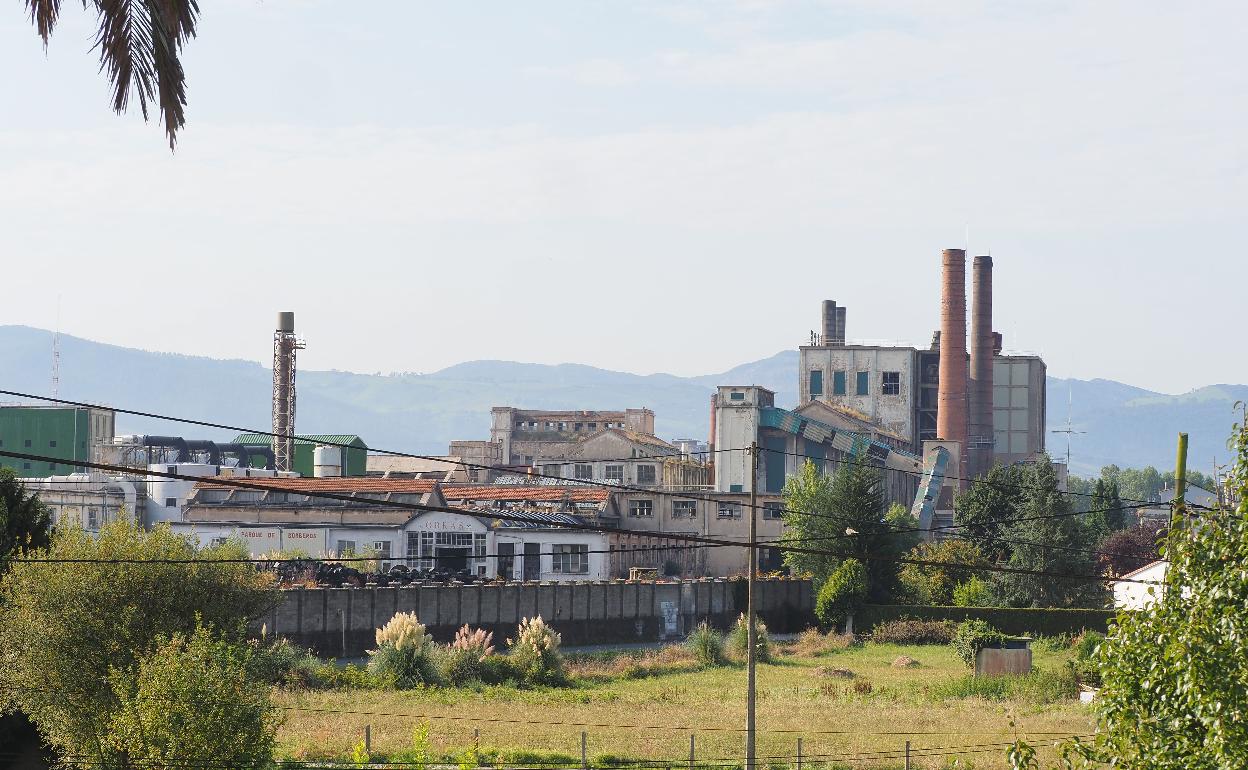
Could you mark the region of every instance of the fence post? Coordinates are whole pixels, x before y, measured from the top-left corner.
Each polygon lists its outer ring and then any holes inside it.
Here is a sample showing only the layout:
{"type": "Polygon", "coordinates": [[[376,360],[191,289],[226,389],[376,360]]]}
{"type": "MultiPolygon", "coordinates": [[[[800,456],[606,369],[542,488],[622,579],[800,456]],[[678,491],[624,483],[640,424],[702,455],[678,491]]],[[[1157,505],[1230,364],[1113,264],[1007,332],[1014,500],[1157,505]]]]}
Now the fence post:
{"type": "Polygon", "coordinates": [[[587,732],[582,730],[581,737],[581,766],[582,770],[588,770],[587,751],[587,732]]]}
{"type": "Polygon", "coordinates": [[[691,733],[690,736],[689,759],[689,769],[694,770],[695,764],[695,734],[691,733]]]}
{"type": "Polygon", "coordinates": [[[911,743],[908,739],[905,744],[905,770],[911,770],[910,753],[911,743]]]}
{"type": "Polygon", "coordinates": [[[366,754],[371,753],[371,725],[366,724],[364,728],[364,740],[365,752],[366,754]]]}
{"type": "Polygon", "coordinates": [[[803,739],[799,736],[797,739],[796,766],[796,770],[802,770],[803,762],[803,739]]]}

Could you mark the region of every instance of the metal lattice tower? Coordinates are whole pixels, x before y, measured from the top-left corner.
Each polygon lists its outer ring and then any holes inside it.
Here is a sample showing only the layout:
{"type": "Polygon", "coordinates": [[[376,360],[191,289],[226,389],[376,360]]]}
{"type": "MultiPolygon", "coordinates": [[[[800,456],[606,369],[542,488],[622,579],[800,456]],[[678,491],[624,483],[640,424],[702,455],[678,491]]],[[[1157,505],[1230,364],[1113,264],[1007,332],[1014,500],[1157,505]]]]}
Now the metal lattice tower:
{"type": "Polygon", "coordinates": [[[280,312],[277,327],[274,333],[273,351],[272,444],[276,470],[289,471],[293,469],[296,404],[296,351],[305,347],[304,343],[294,335],[294,312],[280,312]]]}

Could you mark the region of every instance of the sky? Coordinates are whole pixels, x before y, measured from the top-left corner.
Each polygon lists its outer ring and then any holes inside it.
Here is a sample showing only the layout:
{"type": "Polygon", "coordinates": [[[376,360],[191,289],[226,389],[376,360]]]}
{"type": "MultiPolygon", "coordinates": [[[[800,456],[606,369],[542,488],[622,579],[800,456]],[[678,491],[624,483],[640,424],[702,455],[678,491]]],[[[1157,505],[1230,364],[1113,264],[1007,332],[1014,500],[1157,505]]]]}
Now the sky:
{"type": "Polygon", "coordinates": [[[1008,350],[1042,354],[1054,376],[1113,379],[1172,394],[1213,383],[1248,383],[1248,362],[1236,340],[1248,270],[1248,149],[1248,4],[1212,2],[733,2],[371,2],[367,5],[317,0],[218,0],[204,4],[198,37],[187,45],[188,124],[171,154],[160,125],[110,110],[109,88],[91,51],[94,18],[69,2],[46,52],[19,3],[8,3],[0,23],[0,225],[4,291],[0,323],[37,326],[128,347],[267,362],[276,311],[293,310],[306,345],[301,367],[369,372],[428,372],[474,358],[581,363],[636,373],[710,374],[805,343],[826,297],[848,307],[849,340],[926,345],[938,324],[940,251],[951,246],[994,256],[996,325],[1008,350]]]}

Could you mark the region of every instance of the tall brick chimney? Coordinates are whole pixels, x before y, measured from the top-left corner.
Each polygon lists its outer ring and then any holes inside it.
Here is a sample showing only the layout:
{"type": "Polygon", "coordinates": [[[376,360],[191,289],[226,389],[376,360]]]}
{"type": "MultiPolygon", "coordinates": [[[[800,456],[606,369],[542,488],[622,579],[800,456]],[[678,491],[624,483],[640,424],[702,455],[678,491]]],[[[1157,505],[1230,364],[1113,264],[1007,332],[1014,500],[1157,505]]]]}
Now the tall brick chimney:
{"type": "Polygon", "coordinates": [[[942,286],[937,425],[938,438],[959,443],[961,459],[960,468],[966,468],[968,423],[967,412],[968,407],[966,329],[965,252],[961,249],[947,249],[942,252],[942,286]]]}
{"type": "Polygon", "coordinates": [[[969,379],[970,408],[968,429],[970,445],[968,453],[969,466],[967,475],[973,478],[984,475],[993,466],[994,450],[992,441],[994,436],[993,413],[993,362],[995,342],[992,326],[992,258],[988,256],[974,256],[972,271],[973,295],[971,313],[969,379]]]}

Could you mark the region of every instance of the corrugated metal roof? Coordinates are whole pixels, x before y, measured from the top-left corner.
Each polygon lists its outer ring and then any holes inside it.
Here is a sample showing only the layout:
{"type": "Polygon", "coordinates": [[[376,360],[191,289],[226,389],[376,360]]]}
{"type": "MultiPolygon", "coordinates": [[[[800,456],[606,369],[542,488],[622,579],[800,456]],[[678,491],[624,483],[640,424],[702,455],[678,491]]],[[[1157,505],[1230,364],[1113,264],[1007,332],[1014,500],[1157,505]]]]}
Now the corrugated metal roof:
{"type": "Polygon", "coordinates": [[[446,500],[485,501],[516,501],[557,502],[567,500],[574,502],[605,502],[611,494],[611,490],[600,488],[560,486],[479,485],[444,484],[441,489],[446,500]]]}
{"type": "Polygon", "coordinates": [[[428,493],[435,489],[438,481],[431,479],[398,479],[378,477],[265,478],[239,477],[213,477],[197,483],[198,488],[237,488],[238,483],[259,486],[278,491],[287,491],[299,493],[316,492],[352,493],[356,492],[379,493],[428,493]]]}
{"type": "MultiPolygon", "coordinates": [[[[350,445],[354,447],[367,448],[366,444],[359,435],[349,434],[311,434],[298,436],[295,440],[295,444],[335,444],[350,445]]],[[[273,438],[267,434],[245,433],[234,438],[232,443],[255,445],[271,446],[273,438]]]]}

